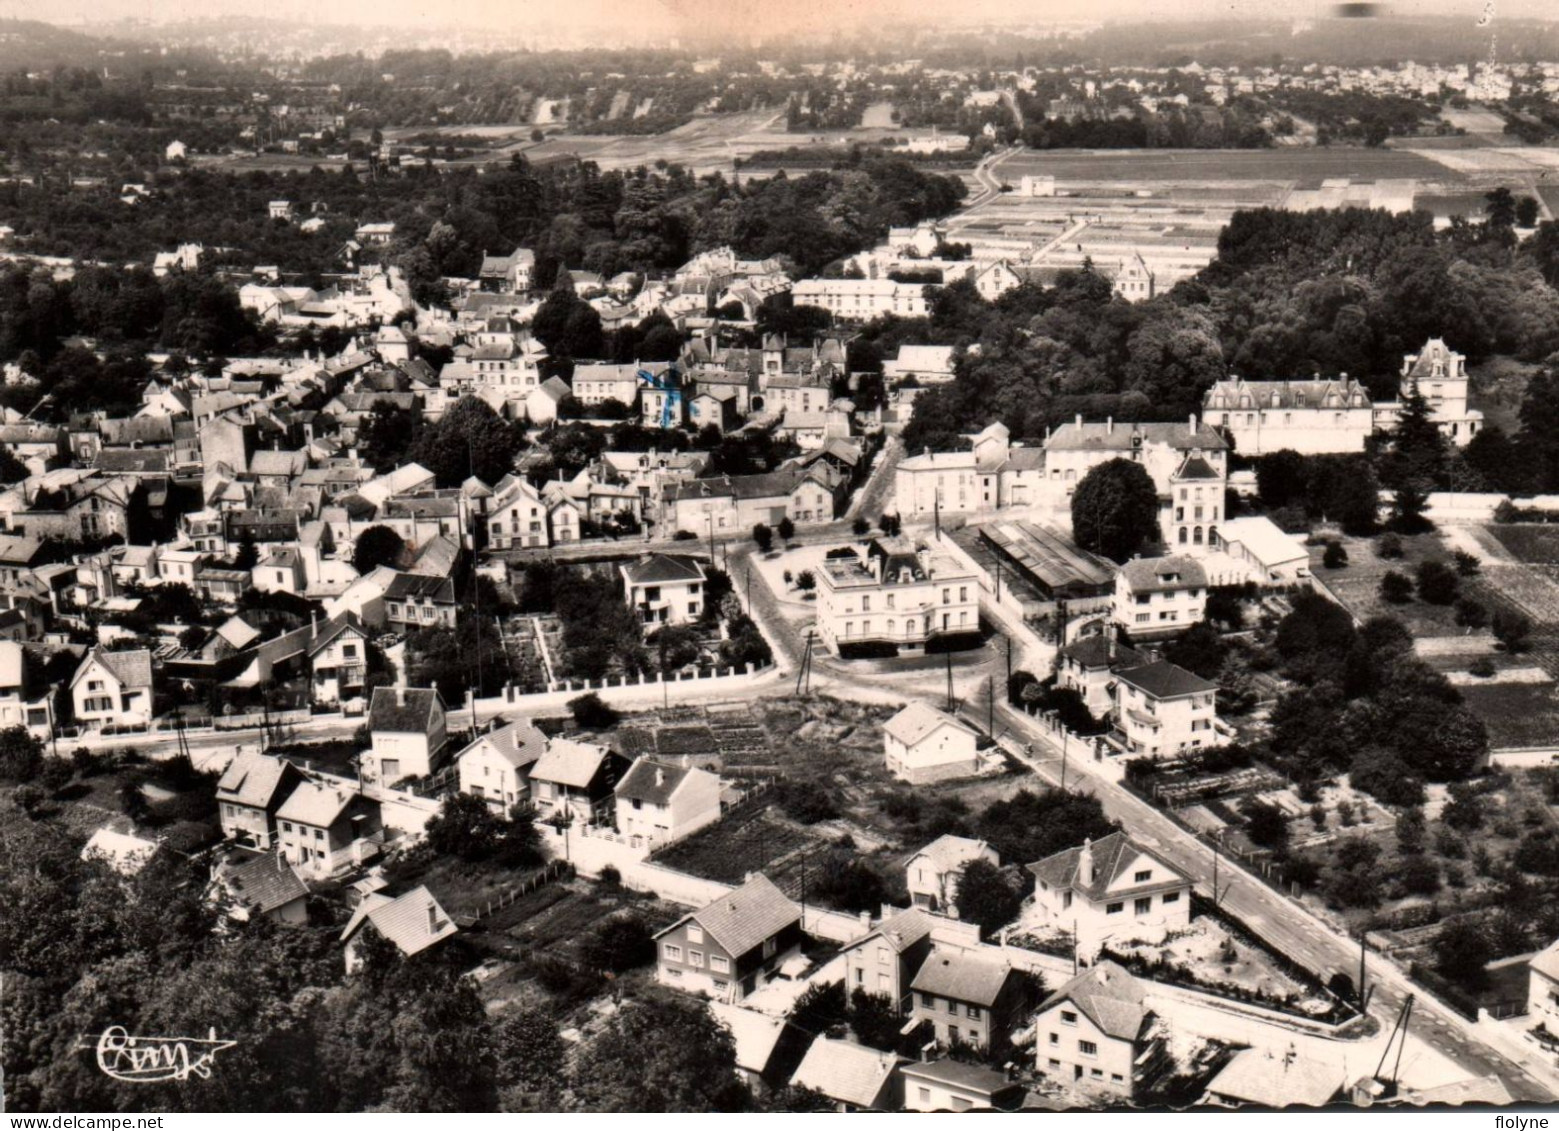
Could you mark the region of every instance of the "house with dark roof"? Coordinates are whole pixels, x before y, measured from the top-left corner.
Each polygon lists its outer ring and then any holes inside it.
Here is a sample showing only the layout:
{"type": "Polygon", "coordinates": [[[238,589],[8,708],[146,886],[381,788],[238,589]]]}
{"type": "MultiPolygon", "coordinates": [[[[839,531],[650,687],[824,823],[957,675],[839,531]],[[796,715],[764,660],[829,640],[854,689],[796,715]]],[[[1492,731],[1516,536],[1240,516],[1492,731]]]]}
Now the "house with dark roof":
{"type": "Polygon", "coordinates": [[[858,990],[887,999],[900,1015],[907,1015],[912,1008],[911,983],[936,943],[944,940],[953,945],[978,946],[980,942],[978,925],[936,917],[916,907],[886,916],[869,932],[845,945],[840,952],[845,964],[845,991],[848,996],[858,990]]]}
{"type": "Polygon", "coordinates": [[[1064,1085],[1115,1100],[1130,1100],[1169,1064],[1168,1039],[1152,1007],[1145,984],[1114,962],[1103,961],[1078,975],[1042,1002],[1035,1020],[1037,1071],[1064,1085]]]}
{"type": "Polygon", "coordinates": [[[91,726],[143,724],[149,722],[154,714],[152,653],[146,649],[113,652],[93,647],[85,656],[73,676],[70,684],[75,720],[80,724],[91,726]]]}
{"type": "Polygon", "coordinates": [[[378,936],[394,945],[403,957],[412,957],[442,942],[458,932],[457,926],[425,885],[393,898],[379,892],[370,892],[360,902],[342,933],[341,940],[345,945],[345,964],[349,975],[361,967],[363,939],[370,934],[378,936]]]}
{"type": "Polygon", "coordinates": [[[359,616],[349,611],[344,611],[320,626],[309,642],[307,656],[310,673],[310,699],[312,704],[331,705],[362,698],[366,682],[369,640],[359,616]]]}
{"type": "Polygon", "coordinates": [[[454,629],[456,621],[457,607],[455,584],[451,578],[404,572],[396,572],[383,593],[387,624],[394,631],[408,632],[431,627],[454,629]]]}
{"type": "Polygon", "coordinates": [[[898,1070],[902,1079],[903,1110],[918,1112],[1017,1111],[1025,1095],[1024,1085],[1008,1079],[1006,1074],[995,1068],[948,1059],[903,1063],[898,1070]]]}
{"type": "Polygon", "coordinates": [[[1023,922],[1060,929],[1074,935],[1077,954],[1085,959],[1094,955],[1109,941],[1156,941],[1173,931],[1185,929],[1190,923],[1191,881],[1185,874],[1120,831],[1063,851],[1027,866],[1036,883],[1023,922]]]}
{"type": "Polygon", "coordinates": [[[436,770],[447,742],[446,706],[436,688],[375,687],[370,704],[368,723],[373,748],[362,757],[362,772],[370,779],[388,785],[408,777],[425,777],[436,770]]]}
{"type": "Polygon", "coordinates": [[[654,554],[619,567],[627,603],[646,625],[680,625],[696,621],[703,610],[706,575],[702,564],[687,556],[654,554]]]}
{"type": "Polygon", "coordinates": [[[302,925],[308,922],[307,903],[308,889],[293,867],[276,850],[261,854],[239,853],[219,863],[214,871],[208,898],[219,906],[229,920],[245,922],[257,917],[288,925],[302,925]]]}
{"type": "Polygon", "coordinates": [[[1166,660],[1158,660],[1135,667],[1118,669],[1115,674],[1113,720],[1116,730],[1111,741],[1127,753],[1157,757],[1223,743],[1225,728],[1215,713],[1218,685],[1166,660]]]}
{"type": "Polygon", "coordinates": [[[1057,686],[1077,691],[1091,714],[1098,719],[1106,718],[1114,708],[1115,673],[1116,668],[1141,666],[1149,661],[1147,656],[1134,650],[1119,640],[1117,633],[1107,630],[1078,638],[1058,651],[1056,666],[1057,686]]]}
{"type": "Polygon", "coordinates": [[[479,736],[453,757],[458,770],[460,792],[483,798],[496,812],[505,813],[513,806],[528,801],[531,793],[530,770],[546,751],[547,737],[528,719],[520,719],[479,736]]]}
{"type": "Polygon", "coordinates": [[[965,1045],[998,1051],[1006,1047],[1022,1014],[1034,1005],[1033,981],[1005,958],[971,950],[934,950],[922,964],[911,985],[913,1000],[910,1017],[912,1024],[930,1023],[937,1042],[947,1048],[965,1045]]]}
{"type": "Polygon", "coordinates": [[[750,874],[745,883],[656,933],[658,982],[691,993],[702,993],[718,1001],[737,1002],[771,979],[787,957],[799,951],[803,938],[801,909],[762,874],[750,874]]]}
{"type": "Polygon", "coordinates": [[[1123,564],[1116,575],[1111,616],[1116,626],[1134,642],[1165,640],[1178,635],[1204,619],[1208,587],[1207,573],[1199,562],[1185,554],[1160,557],[1136,558],[1123,564]]]}
{"type": "Polygon", "coordinates": [[[614,790],[617,831],[641,843],[660,846],[682,838],[718,820],[721,815],[721,784],[718,776],[703,769],[671,765],[643,757],[632,765],[614,790]]]}
{"type": "Polygon", "coordinates": [[[771,472],[745,475],[722,475],[665,484],[663,488],[662,513],[671,529],[705,533],[712,524],[715,534],[746,533],[759,522],[774,526],[787,517],[798,524],[832,521],[841,512],[848,497],[849,480],[828,463],[791,461],[771,472]]]}
{"type": "Polygon", "coordinates": [[[585,824],[603,823],[609,819],[614,807],[614,790],[630,766],[629,760],[608,747],[559,738],[550,741],[545,752],[530,769],[531,801],[543,817],[561,816],[585,824]]]}
{"type": "Polygon", "coordinates": [[[237,755],[228,765],[218,782],[216,797],[223,836],[244,845],[263,850],[272,848],[277,830],[276,815],[296,787],[305,780],[305,775],[295,764],[285,759],[250,751],[237,755]]]}

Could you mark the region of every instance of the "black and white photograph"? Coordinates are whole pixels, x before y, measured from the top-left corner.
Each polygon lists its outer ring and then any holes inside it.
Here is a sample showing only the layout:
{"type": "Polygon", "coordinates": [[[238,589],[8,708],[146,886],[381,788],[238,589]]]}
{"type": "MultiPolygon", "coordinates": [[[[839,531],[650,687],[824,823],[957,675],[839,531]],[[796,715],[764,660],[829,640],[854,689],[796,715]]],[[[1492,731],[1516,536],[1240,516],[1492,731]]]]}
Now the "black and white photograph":
{"type": "Polygon", "coordinates": [[[1441,1111],[1480,1131],[1541,1131],[1559,1111],[1559,9],[1549,0],[571,0],[271,0],[7,0],[0,4],[0,1110],[15,1128],[194,1128],[193,1113],[258,1114],[943,1113],[1348,1115],[1441,1111]]]}

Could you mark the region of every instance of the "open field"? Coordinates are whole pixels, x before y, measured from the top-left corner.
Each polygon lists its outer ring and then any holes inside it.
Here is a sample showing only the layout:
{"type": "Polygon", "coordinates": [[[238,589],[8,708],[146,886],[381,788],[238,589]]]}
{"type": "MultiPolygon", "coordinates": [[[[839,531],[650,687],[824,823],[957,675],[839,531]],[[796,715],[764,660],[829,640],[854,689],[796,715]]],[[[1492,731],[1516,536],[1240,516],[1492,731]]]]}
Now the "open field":
{"type": "Polygon", "coordinates": [[[1262,150],[1058,150],[1021,152],[999,163],[1001,176],[1014,183],[1025,174],[1053,175],[1062,186],[1070,182],[1140,182],[1147,186],[1184,182],[1318,182],[1322,179],[1346,177],[1364,180],[1412,178],[1456,183],[1466,180],[1466,176],[1422,155],[1404,150],[1351,148],[1289,148],[1262,150]]]}

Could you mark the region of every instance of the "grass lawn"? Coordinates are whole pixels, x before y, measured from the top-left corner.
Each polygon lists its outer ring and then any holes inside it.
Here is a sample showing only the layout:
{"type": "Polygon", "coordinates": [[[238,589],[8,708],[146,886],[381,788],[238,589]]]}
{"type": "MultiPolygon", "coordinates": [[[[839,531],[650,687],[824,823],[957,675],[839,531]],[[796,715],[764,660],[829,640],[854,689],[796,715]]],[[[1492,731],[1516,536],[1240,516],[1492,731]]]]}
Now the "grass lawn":
{"type": "MultiPolygon", "coordinates": [[[[1389,615],[1403,622],[1414,636],[1461,636],[1466,630],[1455,624],[1455,607],[1432,605],[1414,598],[1399,606],[1382,600],[1379,591],[1381,580],[1387,572],[1394,570],[1412,579],[1417,565],[1426,560],[1450,561],[1451,555],[1437,532],[1402,538],[1403,558],[1389,560],[1381,558],[1376,551],[1379,539],[1340,538],[1348,555],[1348,565],[1340,569],[1327,569],[1322,563],[1325,545],[1309,546],[1312,572],[1354,615],[1363,620],[1379,615],[1389,615]]],[[[1493,592],[1482,578],[1462,579],[1462,592],[1489,604],[1493,592]]]]}
{"type": "Polygon", "coordinates": [[[1491,748],[1553,745],[1559,737],[1559,688],[1553,684],[1511,683],[1466,684],[1459,688],[1467,705],[1483,720],[1488,731],[1491,748]]]}

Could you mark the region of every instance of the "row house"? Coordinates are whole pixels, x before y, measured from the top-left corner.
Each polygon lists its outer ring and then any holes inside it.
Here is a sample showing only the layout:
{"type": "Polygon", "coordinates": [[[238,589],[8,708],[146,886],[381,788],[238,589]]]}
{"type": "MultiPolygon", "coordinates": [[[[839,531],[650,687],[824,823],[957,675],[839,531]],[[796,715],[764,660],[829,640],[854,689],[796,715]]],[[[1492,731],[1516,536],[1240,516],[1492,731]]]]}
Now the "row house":
{"type": "Polygon", "coordinates": [[[282,806],[297,786],[306,780],[304,772],[291,761],[251,751],[238,754],[227,766],[218,782],[216,795],[220,824],[225,838],[254,849],[268,851],[276,844],[277,816],[282,806]]]}
{"type": "Polygon", "coordinates": [[[941,512],[969,512],[1033,505],[1043,500],[1045,483],[1045,451],[1013,445],[1007,427],[996,421],[973,437],[971,449],[965,452],[927,452],[902,459],[895,469],[895,499],[900,516],[932,516],[941,512]]]}
{"type": "Polygon", "coordinates": [[[451,578],[396,572],[385,588],[383,598],[387,625],[392,631],[407,632],[428,628],[455,629],[458,607],[454,582],[451,578]]]}

